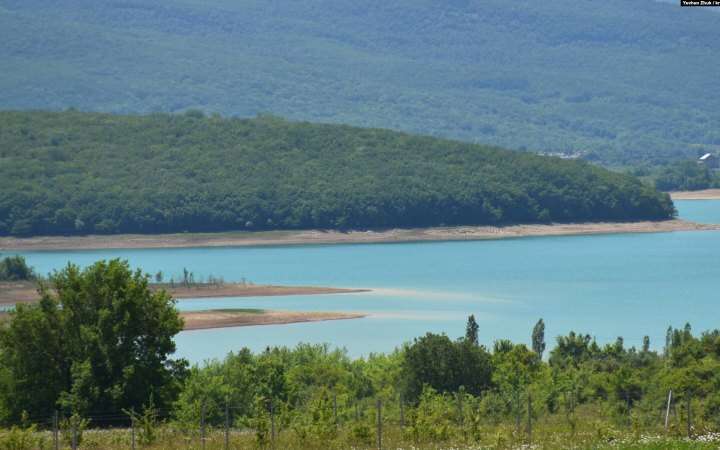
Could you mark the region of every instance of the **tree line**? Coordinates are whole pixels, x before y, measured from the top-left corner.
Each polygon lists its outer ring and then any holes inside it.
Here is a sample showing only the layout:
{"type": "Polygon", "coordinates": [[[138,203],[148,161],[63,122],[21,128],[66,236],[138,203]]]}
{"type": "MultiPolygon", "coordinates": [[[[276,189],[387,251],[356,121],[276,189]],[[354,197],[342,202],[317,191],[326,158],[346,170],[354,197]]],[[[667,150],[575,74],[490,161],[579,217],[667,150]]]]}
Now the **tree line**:
{"type": "Polygon", "coordinates": [[[543,157],[486,146],[411,135],[383,130],[288,122],[277,118],[229,119],[192,112],[180,115],[120,116],[69,111],[63,112],[0,112],[0,236],[183,232],[320,228],[345,229],[564,222],[658,220],[671,218],[676,213],[670,199],[630,175],[614,173],[584,162],[543,157]]]}
{"type": "Polygon", "coordinates": [[[720,173],[694,160],[677,162],[663,167],[656,176],[655,181],[655,186],[659,189],[665,191],[687,191],[707,189],[720,187],[720,173]]]}

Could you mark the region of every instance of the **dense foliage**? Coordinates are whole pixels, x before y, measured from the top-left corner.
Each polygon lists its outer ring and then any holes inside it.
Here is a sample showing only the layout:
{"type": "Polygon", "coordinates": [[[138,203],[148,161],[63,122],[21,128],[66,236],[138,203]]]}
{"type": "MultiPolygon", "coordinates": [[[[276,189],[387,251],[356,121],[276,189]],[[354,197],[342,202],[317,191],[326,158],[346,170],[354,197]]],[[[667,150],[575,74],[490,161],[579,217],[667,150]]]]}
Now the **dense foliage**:
{"type": "MultiPolygon", "coordinates": [[[[625,348],[622,338],[601,347],[591,336],[572,332],[558,338],[547,362],[525,345],[502,340],[495,343],[492,352],[464,338],[452,342],[446,335],[427,334],[389,355],[373,355],[366,359],[351,360],[342,352],[323,346],[302,345],[294,349],[276,348],[254,355],[245,350],[202,368],[194,368],[176,405],[175,414],[183,423],[199,423],[200,405],[205,404],[206,420],[222,426],[226,401],[233,406],[236,420],[256,428],[258,417],[268,419],[268,404],[272,404],[279,424],[297,440],[313,437],[321,442],[339,438],[336,421],[353,423],[354,438],[362,439],[364,419],[357,422],[359,412],[374,406],[374,399],[383,399],[389,421],[405,420],[404,438],[416,445],[447,442],[480,443],[493,439],[488,430],[508,434],[509,441],[525,439],[528,410],[537,427],[565,427],[557,438],[558,443],[544,448],[560,448],[559,442],[574,437],[577,430],[590,428],[595,444],[580,447],[591,448],[619,439],[620,430],[631,429],[637,440],[643,432],[662,430],[671,390],[671,434],[702,434],[720,427],[720,330],[693,335],[688,324],[684,329],[669,329],[662,352],[652,351],[648,337],[641,348],[625,348]],[[692,429],[687,429],[688,407],[692,408],[692,429]],[[406,405],[401,413],[399,403],[406,405]]],[[[536,326],[536,342],[545,341],[536,326]]]]}
{"type": "Polygon", "coordinates": [[[706,79],[720,68],[720,50],[715,43],[720,15],[707,12],[708,8],[679,8],[679,4],[617,0],[555,0],[551,2],[488,0],[417,1],[285,0],[161,0],[157,1],[33,0],[3,0],[0,5],[0,60],[4,61],[0,82],[0,107],[4,109],[63,109],[74,106],[83,110],[122,113],[177,112],[192,108],[245,117],[265,112],[295,119],[388,128],[530,150],[578,152],[611,164],[633,165],[641,161],[655,162],[695,154],[697,148],[718,148],[720,131],[712,125],[720,99],[720,91],[708,88],[706,79]]]}
{"type": "Polygon", "coordinates": [[[179,115],[120,116],[71,112],[55,113],[0,112],[0,235],[104,233],[335,228],[417,227],[439,225],[528,223],[539,222],[657,220],[671,217],[675,211],[669,197],[642,184],[634,177],[615,173],[581,162],[542,157],[483,146],[381,130],[287,122],[275,118],[239,119],[207,118],[196,112],[179,115]]]}
{"type": "Polygon", "coordinates": [[[33,269],[27,265],[24,257],[19,255],[11,256],[0,259],[0,281],[24,281],[36,279],[36,276],[33,269]]]}
{"type": "Polygon", "coordinates": [[[684,161],[665,166],[656,177],[655,185],[659,189],[665,191],[677,191],[696,190],[714,188],[720,187],[720,172],[713,171],[706,166],[693,161],[684,161]]]}
{"type": "Polygon", "coordinates": [[[0,327],[0,416],[6,420],[19,420],[25,412],[34,417],[47,416],[57,409],[82,415],[97,411],[139,408],[150,403],[163,407],[176,397],[185,363],[168,358],[176,350],[173,338],[183,327],[172,298],[163,291],[153,293],[148,286],[148,277],[130,270],[126,262],[114,261],[99,262],[83,270],[71,265],[52,275],[48,286],[41,286],[42,300],[37,304],[19,304],[11,314],[9,325],[0,327]]]}

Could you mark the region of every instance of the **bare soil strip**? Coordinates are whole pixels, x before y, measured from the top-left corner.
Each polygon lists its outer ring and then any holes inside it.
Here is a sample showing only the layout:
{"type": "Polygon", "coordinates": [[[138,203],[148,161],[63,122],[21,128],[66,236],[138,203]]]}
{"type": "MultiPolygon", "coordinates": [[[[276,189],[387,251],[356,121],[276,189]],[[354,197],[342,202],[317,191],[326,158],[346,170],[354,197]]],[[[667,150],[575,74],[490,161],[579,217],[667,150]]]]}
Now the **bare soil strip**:
{"type": "Polygon", "coordinates": [[[670,195],[673,200],[720,200],[720,189],[705,189],[707,190],[691,191],[684,191],[670,192],[670,195]]]}
{"type": "MultiPolygon", "coordinates": [[[[183,312],[179,313],[185,322],[184,331],[193,330],[251,326],[272,325],[335,320],[344,320],[364,318],[366,314],[356,313],[312,312],[257,310],[210,310],[204,311],[183,312]]],[[[0,312],[0,324],[10,319],[9,313],[0,312]]]]}
{"type": "MultiPolygon", "coordinates": [[[[213,285],[201,284],[189,287],[176,286],[172,287],[166,284],[160,285],[151,285],[155,289],[164,288],[175,299],[201,298],[249,297],[305,295],[341,294],[348,293],[367,292],[367,289],[349,289],[318,287],[304,287],[260,285],[233,283],[227,283],[220,285],[213,285]]],[[[32,282],[0,282],[0,306],[11,305],[18,303],[30,303],[38,300],[37,285],[32,282]]]]}
{"type": "Polygon", "coordinates": [[[677,219],[679,220],[610,223],[546,224],[505,226],[501,227],[487,226],[445,227],[414,229],[396,229],[376,231],[353,231],[345,232],[333,230],[278,231],[270,232],[243,232],[149,235],[124,235],[102,236],[96,235],[67,237],[59,236],[22,238],[8,237],[0,238],[0,251],[27,250],[74,250],[97,249],[170,248],[205,247],[266,246],[332,244],[407,242],[430,241],[479,240],[540,236],[662,232],[685,231],[720,230],[720,225],[706,225],[677,219]]]}
{"type": "Polygon", "coordinates": [[[211,311],[182,312],[181,315],[185,321],[184,330],[192,330],[247,326],[270,325],[336,320],[343,320],[363,318],[365,314],[355,313],[313,312],[277,311],[259,310],[255,312],[225,310],[211,311]]]}

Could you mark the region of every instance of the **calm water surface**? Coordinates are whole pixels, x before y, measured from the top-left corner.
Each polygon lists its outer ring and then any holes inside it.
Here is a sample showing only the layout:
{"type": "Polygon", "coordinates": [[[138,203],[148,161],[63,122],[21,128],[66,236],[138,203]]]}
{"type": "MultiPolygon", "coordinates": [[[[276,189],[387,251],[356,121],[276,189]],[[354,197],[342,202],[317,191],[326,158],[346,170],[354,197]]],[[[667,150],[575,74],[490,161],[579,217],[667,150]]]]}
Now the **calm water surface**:
{"type": "MultiPolygon", "coordinates": [[[[344,347],[354,356],[390,350],[428,331],[444,332],[454,338],[463,334],[466,317],[474,313],[479,322],[481,340],[487,344],[502,337],[528,343],[531,328],[540,316],[545,319],[549,338],[573,330],[591,333],[601,342],[611,341],[622,334],[629,345],[640,345],[643,335],[650,335],[654,347],[661,348],[667,325],[680,326],[689,321],[696,330],[720,327],[718,302],[720,295],[720,232],[680,232],[674,233],[524,238],[498,241],[285,247],[172,249],[60,252],[28,252],[23,254],[41,273],[56,269],[71,261],[83,266],[101,258],[121,257],[151,273],[180,274],[184,266],[201,276],[216,275],[235,282],[244,278],[256,283],[373,288],[372,293],[342,295],[182,300],[178,303],[182,310],[245,307],[292,310],[358,311],[370,314],[366,319],[285,325],[235,328],[183,332],[177,337],[178,353],[194,362],[226,356],[227,352],[246,346],[257,351],[271,345],[294,345],[300,342],[325,342],[344,347]]],[[[676,201],[682,218],[708,223],[720,223],[720,201],[676,201]]]]}

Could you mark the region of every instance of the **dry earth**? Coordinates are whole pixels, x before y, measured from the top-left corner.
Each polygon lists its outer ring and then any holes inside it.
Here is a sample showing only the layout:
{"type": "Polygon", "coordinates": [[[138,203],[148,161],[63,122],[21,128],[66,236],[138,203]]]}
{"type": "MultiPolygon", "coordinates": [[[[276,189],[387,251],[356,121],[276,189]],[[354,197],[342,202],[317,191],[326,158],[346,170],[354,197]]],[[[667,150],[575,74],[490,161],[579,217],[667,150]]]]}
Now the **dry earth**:
{"type": "Polygon", "coordinates": [[[257,310],[253,311],[241,310],[208,310],[210,311],[182,312],[181,315],[185,321],[184,330],[191,330],[230,327],[286,324],[295,323],[364,318],[365,314],[353,313],[312,312],[257,310]]]}
{"type": "Polygon", "coordinates": [[[684,191],[670,192],[671,198],[674,200],[716,200],[720,199],[720,189],[706,189],[708,190],[690,191],[684,191]]]}
{"type": "MultiPolygon", "coordinates": [[[[159,285],[151,285],[153,289],[164,288],[176,299],[201,298],[246,297],[301,295],[339,294],[346,293],[367,292],[367,289],[349,289],[318,287],[300,287],[226,283],[221,285],[212,285],[202,284],[190,287],[171,287],[167,284],[159,285]]],[[[36,284],[31,282],[0,282],[0,305],[13,305],[17,303],[26,303],[33,302],[39,299],[36,284]]]]}
{"type": "Polygon", "coordinates": [[[73,250],[96,249],[161,248],[255,246],[328,244],[371,243],[433,241],[478,240],[541,236],[626,233],[646,233],[680,231],[720,230],[720,225],[707,225],[676,219],[678,220],[615,223],[541,224],[535,225],[443,227],[415,229],[397,229],[373,231],[356,231],[344,232],[332,230],[281,231],[267,232],[243,232],[149,235],[77,236],[69,237],[57,236],[24,238],[6,237],[0,238],[0,251],[25,250],[73,250]]]}

